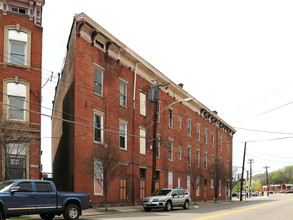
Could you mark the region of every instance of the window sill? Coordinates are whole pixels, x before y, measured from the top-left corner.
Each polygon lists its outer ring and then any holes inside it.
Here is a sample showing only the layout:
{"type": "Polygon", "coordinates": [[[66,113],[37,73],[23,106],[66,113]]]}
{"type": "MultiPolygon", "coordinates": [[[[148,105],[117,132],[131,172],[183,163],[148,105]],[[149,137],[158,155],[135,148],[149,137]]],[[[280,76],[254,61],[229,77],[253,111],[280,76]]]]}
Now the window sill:
{"type": "Polygon", "coordinates": [[[20,68],[26,68],[28,72],[29,71],[31,70],[31,66],[30,65],[26,65],[16,64],[4,62],[5,63],[0,63],[1,64],[6,67],[7,66],[17,67],[20,68]]]}
{"type": "Polygon", "coordinates": [[[96,96],[97,96],[104,99],[104,98],[103,94],[99,94],[94,92],[93,94],[96,96]]]}
{"type": "Polygon", "coordinates": [[[119,104],[119,106],[123,108],[128,109],[127,104],[126,106],[119,104]]]}
{"type": "Polygon", "coordinates": [[[127,148],[123,148],[119,147],[119,149],[123,151],[127,151],[127,148]]]}

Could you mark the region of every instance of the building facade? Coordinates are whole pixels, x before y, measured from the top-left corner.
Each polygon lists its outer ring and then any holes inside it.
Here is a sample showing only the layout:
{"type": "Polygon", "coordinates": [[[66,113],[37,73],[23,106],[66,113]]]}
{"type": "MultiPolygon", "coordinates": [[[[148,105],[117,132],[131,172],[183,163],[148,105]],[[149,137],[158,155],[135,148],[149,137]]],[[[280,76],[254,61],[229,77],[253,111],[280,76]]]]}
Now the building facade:
{"type": "Polygon", "coordinates": [[[41,170],[40,124],[41,120],[41,96],[42,40],[42,8],[44,4],[44,0],[0,0],[0,93],[0,104],[0,127],[1,131],[0,138],[1,147],[0,160],[0,180],[11,179],[24,179],[28,178],[33,179],[39,179],[41,170]]]}
{"type": "Polygon", "coordinates": [[[154,114],[154,103],[149,100],[151,86],[159,85],[158,118],[156,132],[157,139],[156,154],[156,188],[178,187],[188,189],[195,200],[212,200],[214,196],[215,183],[220,186],[218,199],[226,199],[229,191],[228,187],[232,170],[232,145],[233,135],[236,131],[213,112],[184,90],[182,84],[176,84],[86,15],[82,13],[75,15],[67,47],[67,53],[63,70],[58,82],[53,106],[52,125],[52,136],[57,137],[52,140],[52,155],[54,180],[60,190],[84,191],[89,192],[93,203],[103,203],[105,199],[103,189],[100,184],[102,176],[95,175],[95,170],[104,170],[100,163],[92,158],[94,153],[99,146],[114,146],[120,151],[119,166],[119,174],[111,184],[108,194],[109,203],[118,204],[137,204],[146,196],[150,195],[152,183],[152,174],[154,114]],[[224,166],[228,175],[222,178],[218,175],[224,166]],[[190,102],[184,102],[180,101],[190,97],[194,99],[190,102]]]}

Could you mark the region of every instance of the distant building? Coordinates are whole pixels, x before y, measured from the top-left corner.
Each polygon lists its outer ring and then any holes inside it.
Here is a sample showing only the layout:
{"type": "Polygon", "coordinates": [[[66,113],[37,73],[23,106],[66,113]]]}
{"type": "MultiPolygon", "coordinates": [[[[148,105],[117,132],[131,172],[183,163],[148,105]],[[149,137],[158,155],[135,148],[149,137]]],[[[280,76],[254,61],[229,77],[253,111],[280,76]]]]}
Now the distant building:
{"type": "Polygon", "coordinates": [[[85,14],[75,15],[67,46],[67,55],[62,73],[57,85],[53,108],[52,129],[52,145],[53,177],[59,189],[83,192],[90,192],[92,203],[104,203],[104,191],[98,183],[101,179],[94,174],[94,169],[103,169],[99,163],[92,163],[93,168],[88,166],[92,160],[92,155],[97,146],[111,143],[119,149],[121,154],[119,177],[112,183],[108,197],[110,203],[121,204],[139,203],[141,199],[151,194],[152,172],[152,160],[154,113],[154,104],[149,101],[149,93],[151,86],[157,82],[169,85],[159,89],[159,110],[163,110],[158,116],[157,134],[159,141],[157,147],[156,188],[178,187],[188,189],[196,200],[212,200],[214,196],[213,192],[215,181],[207,170],[214,166],[219,160],[229,174],[224,181],[219,181],[220,188],[219,199],[226,199],[229,191],[229,183],[232,170],[232,145],[233,135],[236,131],[218,116],[216,112],[210,110],[195,98],[190,102],[171,104],[193,96],[183,89],[183,84],[178,85],[125,45],[85,14]],[[194,182],[191,177],[194,173],[198,174],[194,182]]]}
{"type": "Polygon", "coordinates": [[[1,104],[0,109],[1,126],[0,137],[1,146],[0,161],[0,180],[9,179],[24,178],[39,179],[41,170],[40,126],[41,98],[42,40],[42,8],[44,4],[45,0],[0,0],[0,100],[1,104]]]}

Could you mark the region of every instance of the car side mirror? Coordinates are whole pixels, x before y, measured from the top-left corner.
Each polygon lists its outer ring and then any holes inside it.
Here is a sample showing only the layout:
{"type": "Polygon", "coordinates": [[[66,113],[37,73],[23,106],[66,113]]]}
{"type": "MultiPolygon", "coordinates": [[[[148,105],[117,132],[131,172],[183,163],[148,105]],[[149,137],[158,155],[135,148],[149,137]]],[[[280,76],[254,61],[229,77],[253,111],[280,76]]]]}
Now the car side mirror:
{"type": "Polygon", "coordinates": [[[11,189],[11,193],[17,192],[20,191],[20,187],[18,186],[16,186],[11,189]]]}

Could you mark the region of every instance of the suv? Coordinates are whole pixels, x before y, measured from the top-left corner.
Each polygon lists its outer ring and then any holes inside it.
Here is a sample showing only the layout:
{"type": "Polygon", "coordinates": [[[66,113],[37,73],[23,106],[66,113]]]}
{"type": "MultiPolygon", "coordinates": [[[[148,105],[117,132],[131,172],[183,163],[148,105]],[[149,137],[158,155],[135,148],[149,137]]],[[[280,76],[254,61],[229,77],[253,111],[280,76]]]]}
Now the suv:
{"type": "Polygon", "coordinates": [[[188,191],[184,189],[158,189],[151,194],[151,196],[147,197],[142,200],[142,205],[145,211],[149,211],[154,208],[165,208],[165,210],[170,211],[175,207],[184,207],[182,208],[187,209],[189,208],[189,204],[191,201],[191,199],[188,191]]]}

